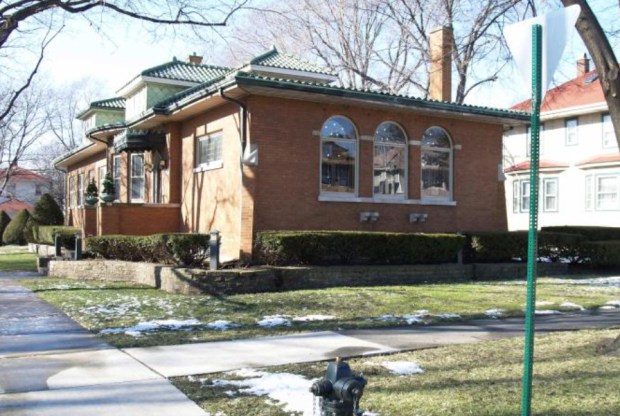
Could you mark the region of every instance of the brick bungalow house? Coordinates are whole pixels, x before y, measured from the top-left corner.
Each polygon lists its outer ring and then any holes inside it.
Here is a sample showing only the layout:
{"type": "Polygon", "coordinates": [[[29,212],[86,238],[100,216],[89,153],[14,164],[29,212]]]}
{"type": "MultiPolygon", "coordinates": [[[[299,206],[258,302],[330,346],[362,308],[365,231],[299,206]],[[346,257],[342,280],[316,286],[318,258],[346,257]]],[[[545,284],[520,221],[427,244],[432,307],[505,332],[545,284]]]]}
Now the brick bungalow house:
{"type": "Polygon", "coordinates": [[[524,125],[530,119],[527,113],[450,103],[450,32],[443,29],[432,33],[434,53],[431,87],[433,100],[333,86],[334,75],[312,64],[273,49],[236,69],[202,65],[200,57],[190,56],[188,62],[173,61],[144,71],[119,90],[119,97],[96,102],[78,116],[84,121],[90,143],[56,160],[56,166],[67,171],[68,220],[84,229],[86,235],[123,234],[145,235],[160,232],[208,232],[214,228],[222,232],[222,253],[228,259],[251,257],[254,235],[261,230],[366,230],[408,232],[454,232],[460,230],[507,230],[501,169],[503,127],[524,125]],[[117,190],[116,203],[84,208],[81,195],[90,177],[100,185],[108,168],[113,174],[117,190]]]}

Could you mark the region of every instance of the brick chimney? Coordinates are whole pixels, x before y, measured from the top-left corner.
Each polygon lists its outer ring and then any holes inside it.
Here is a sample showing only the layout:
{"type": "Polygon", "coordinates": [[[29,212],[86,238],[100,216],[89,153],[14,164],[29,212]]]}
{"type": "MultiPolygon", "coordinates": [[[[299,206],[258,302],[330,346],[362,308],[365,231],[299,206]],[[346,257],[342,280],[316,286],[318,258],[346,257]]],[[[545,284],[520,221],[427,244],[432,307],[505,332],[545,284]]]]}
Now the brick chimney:
{"type": "Polygon", "coordinates": [[[577,60],[577,77],[579,77],[589,72],[590,70],[590,61],[587,57],[585,53],[584,52],[583,58],[577,60]]]}
{"type": "Polygon", "coordinates": [[[194,53],[188,56],[187,61],[188,63],[195,64],[201,64],[204,57],[196,55],[195,51],[194,53]]]}
{"type": "Polygon", "coordinates": [[[444,26],[435,29],[431,32],[429,41],[431,65],[429,80],[429,90],[430,98],[443,101],[451,101],[451,93],[452,65],[453,31],[450,26],[444,26]]]}

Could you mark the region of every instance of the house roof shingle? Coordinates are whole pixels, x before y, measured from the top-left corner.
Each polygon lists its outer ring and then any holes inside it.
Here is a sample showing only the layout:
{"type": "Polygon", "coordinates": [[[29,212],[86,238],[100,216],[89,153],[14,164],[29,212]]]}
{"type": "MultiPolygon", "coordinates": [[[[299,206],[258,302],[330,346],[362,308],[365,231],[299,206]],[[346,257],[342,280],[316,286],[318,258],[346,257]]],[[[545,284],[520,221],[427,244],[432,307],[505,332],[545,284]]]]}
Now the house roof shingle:
{"type": "Polygon", "coordinates": [[[24,209],[26,209],[32,213],[34,206],[26,202],[13,198],[12,198],[5,201],[4,202],[0,201],[0,211],[5,211],[11,218],[18,212],[24,209]]]}
{"type": "MultiPolygon", "coordinates": [[[[548,90],[541,105],[541,112],[555,111],[573,107],[577,107],[591,104],[604,103],[605,100],[598,76],[597,70],[593,70],[581,76],[566,82],[552,89],[548,90]]],[[[513,110],[530,111],[531,107],[531,98],[512,107],[513,110]]]]}
{"type": "MultiPolygon", "coordinates": [[[[562,169],[568,168],[568,164],[556,162],[548,160],[539,160],[539,169],[543,170],[562,169]]],[[[529,171],[531,166],[531,160],[527,160],[520,163],[510,166],[503,171],[507,173],[522,171],[529,171]]]]}
{"type": "Polygon", "coordinates": [[[309,62],[292,55],[279,52],[275,46],[272,49],[254,58],[250,61],[250,65],[265,66],[277,68],[302,71],[323,74],[334,75],[332,71],[330,71],[323,67],[309,62]]]}
{"type": "Polygon", "coordinates": [[[577,166],[582,166],[596,164],[612,163],[616,162],[620,162],[620,154],[605,154],[603,155],[599,155],[589,158],[578,163],[577,166]]]}
{"type": "MultiPolygon", "coordinates": [[[[17,166],[11,167],[10,177],[12,181],[18,182],[19,181],[49,181],[49,179],[33,171],[17,166]]],[[[6,172],[5,169],[0,169],[0,177],[4,176],[6,172]]]]}

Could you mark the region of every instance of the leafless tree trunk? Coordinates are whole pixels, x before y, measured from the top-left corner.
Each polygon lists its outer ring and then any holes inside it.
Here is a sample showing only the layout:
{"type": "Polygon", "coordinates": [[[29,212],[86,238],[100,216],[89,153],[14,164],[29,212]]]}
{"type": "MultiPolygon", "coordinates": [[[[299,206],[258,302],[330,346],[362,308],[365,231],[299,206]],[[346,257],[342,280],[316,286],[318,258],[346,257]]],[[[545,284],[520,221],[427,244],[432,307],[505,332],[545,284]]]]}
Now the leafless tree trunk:
{"type": "Polygon", "coordinates": [[[577,30],[585,44],[593,60],[599,75],[599,79],[609,111],[619,147],[620,145],[620,82],[618,62],[614,52],[605,33],[589,5],[586,0],[561,0],[564,6],[568,6],[576,4],[581,7],[581,12],[576,24],[577,30]]]}

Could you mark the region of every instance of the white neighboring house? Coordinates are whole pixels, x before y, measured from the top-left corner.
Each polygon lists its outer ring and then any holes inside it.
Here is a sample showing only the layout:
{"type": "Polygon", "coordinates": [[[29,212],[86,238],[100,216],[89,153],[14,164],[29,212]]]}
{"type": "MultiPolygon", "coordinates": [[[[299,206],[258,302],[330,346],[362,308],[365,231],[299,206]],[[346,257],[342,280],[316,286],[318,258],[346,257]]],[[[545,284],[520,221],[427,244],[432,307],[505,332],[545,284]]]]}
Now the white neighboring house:
{"type": "MultiPolygon", "coordinates": [[[[577,77],[547,92],[541,107],[539,214],[539,227],[564,225],[607,226],[620,227],[620,153],[596,70],[589,72],[589,61],[585,56],[577,62],[577,77]]],[[[509,230],[525,230],[529,228],[530,143],[529,127],[516,127],[504,133],[504,172],[506,176],[505,189],[509,230]]],[[[530,111],[530,99],[513,107],[520,110],[530,111]]]]}
{"type": "MultiPolygon", "coordinates": [[[[34,205],[44,193],[50,192],[51,184],[50,179],[30,170],[16,166],[14,166],[10,175],[8,183],[0,197],[0,209],[8,213],[11,217],[17,212],[22,209],[27,209],[32,212],[34,205]]],[[[0,178],[4,178],[5,171],[0,169],[0,178]]]]}

